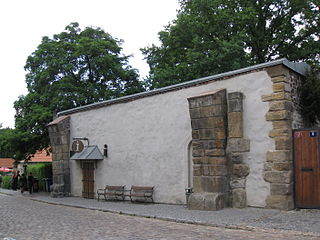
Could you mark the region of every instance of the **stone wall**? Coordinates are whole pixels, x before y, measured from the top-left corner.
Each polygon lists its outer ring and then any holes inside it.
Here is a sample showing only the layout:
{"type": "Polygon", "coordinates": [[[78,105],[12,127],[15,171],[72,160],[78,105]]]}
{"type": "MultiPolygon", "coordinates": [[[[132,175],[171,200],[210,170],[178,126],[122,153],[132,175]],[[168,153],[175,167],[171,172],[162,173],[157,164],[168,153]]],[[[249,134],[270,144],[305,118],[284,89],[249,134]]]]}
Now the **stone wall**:
{"type": "Polygon", "coordinates": [[[193,152],[192,151],[193,161],[193,187],[194,193],[189,197],[188,204],[189,209],[208,210],[218,210],[223,208],[227,204],[228,196],[228,171],[226,155],[227,116],[227,111],[226,90],[218,90],[218,91],[194,97],[188,99],[189,103],[189,109],[191,120],[193,152]]]}
{"type": "Polygon", "coordinates": [[[298,129],[305,128],[306,126],[301,115],[299,111],[300,106],[300,102],[298,90],[301,85],[303,77],[300,75],[294,72],[290,71],[290,77],[289,82],[291,99],[293,103],[293,107],[292,124],[292,128],[294,129],[298,129]]]}
{"type": "Polygon", "coordinates": [[[293,192],[293,158],[292,135],[292,126],[294,107],[293,99],[291,94],[292,88],[290,84],[291,75],[288,69],[281,65],[268,68],[267,71],[273,83],[273,93],[262,96],[262,101],[269,102],[269,110],[266,116],[266,120],[272,122],[273,127],[268,136],[273,139],[276,147],[266,153],[266,162],[264,168],[264,180],[270,183],[270,194],[266,200],[266,207],[287,210],[294,209],[293,192]]]}
{"type": "Polygon", "coordinates": [[[238,208],[243,208],[247,206],[246,183],[246,178],[249,174],[250,170],[249,166],[244,162],[244,152],[250,152],[250,142],[248,139],[244,139],[243,128],[243,94],[239,92],[228,93],[228,145],[227,149],[229,162],[230,174],[230,206],[238,208]]]}
{"type": "Polygon", "coordinates": [[[49,134],[52,150],[52,156],[53,178],[53,188],[51,194],[52,197],[61,197],[70,195],[70,171],[69,162],[70,140],[70,117],[66,116],[63,116],[58,118],[51,122],[48,126],[49,134]]]}

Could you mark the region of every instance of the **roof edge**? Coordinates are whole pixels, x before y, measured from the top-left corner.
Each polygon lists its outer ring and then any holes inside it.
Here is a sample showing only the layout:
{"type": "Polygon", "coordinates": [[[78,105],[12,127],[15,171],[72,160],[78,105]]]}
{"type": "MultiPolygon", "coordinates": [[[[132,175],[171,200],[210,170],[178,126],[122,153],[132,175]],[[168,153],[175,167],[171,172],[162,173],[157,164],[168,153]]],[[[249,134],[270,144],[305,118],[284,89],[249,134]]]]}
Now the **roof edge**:
{"type": "Polygon", "coordinates": [[[56,125],[68,118],[69,118],[69,116],[61,115],[62,116],[58,115],[59,113],[57,115],[58,117],[54,119],[54,120],[47,124],[47,127],[52,125],[56,125]]]}
{"type": "Polygon", "coordinates": [[[58,117],[79,112],[85,111],[106,106],[118,103],[121,103],[131,101],[142,98],[167,92],[190,87],[209,82],[218,79],[232,76],[237,75],[255,70],[258,70],[277,65],[283,65],[292,70],[304,76],[309,69],[309,65],[305,63],[301,62],[296,63],[288,61],[285,57],[281,59],[275,60],[270,62],[259,64],[239,69],[206,77],[204,77],[186,82],[181,83],[161,88],[149,91],[139,93],[114,99],[109,100],[95,103],[83,106],[62,111],[57,113],[58,117]]]}

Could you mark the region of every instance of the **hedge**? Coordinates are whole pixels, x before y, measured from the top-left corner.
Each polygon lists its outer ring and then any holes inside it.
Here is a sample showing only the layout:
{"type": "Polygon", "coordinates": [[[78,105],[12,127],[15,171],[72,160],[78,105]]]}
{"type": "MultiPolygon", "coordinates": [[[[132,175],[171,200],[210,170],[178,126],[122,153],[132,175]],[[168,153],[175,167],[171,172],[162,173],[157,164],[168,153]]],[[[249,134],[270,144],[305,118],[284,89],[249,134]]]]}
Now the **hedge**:
{"type": "Polygon", "coordinates": [[[39,164],[29,165],[28,164],[27,171],[29,175],[30,171],[35,179],[36,178],[39,182],[39,190],[43,190],[45,189],[44,185],[44,181],[41,181],[45,178],[46,178],[52,179],[52,163],[37,163],[39,164]]]}
{"type": "Polygon", "coordinates": [[[11,182],[12,176],[2,176],[2,182],[1,187],[3,188],[10,189],[11,187],[11,182]]]}

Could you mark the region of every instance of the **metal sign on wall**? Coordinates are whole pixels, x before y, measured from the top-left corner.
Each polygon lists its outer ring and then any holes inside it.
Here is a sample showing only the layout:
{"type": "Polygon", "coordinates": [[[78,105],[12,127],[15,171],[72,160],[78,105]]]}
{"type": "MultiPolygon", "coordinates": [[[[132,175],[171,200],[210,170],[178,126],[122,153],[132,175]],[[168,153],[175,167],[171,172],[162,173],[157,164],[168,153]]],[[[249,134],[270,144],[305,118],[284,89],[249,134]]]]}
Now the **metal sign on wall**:
{"type": "Polygon", "coordinates": [[[73,152],[82,152],[84,148],[84,145],[82,141],[80,140],[74,140],[72,144],[71,149],[73,152]]]}

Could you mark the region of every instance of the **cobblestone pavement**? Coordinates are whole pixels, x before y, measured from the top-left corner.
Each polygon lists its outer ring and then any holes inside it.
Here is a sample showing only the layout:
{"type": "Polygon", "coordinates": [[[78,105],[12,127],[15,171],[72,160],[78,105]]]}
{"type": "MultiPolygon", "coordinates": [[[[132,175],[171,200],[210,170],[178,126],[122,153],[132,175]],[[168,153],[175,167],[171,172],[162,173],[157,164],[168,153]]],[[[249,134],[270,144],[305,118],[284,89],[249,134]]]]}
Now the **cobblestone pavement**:
{"type": "Polygon", "coordinates": [[[228,208],[218,211],[206,211],[188,210],[185,205],[155,204],[133,204],[128,201],[99,201],[92,199],[86,199],[78,197],[57,198],[53,198],[46,194],[35,194],[33,200],[62,205],[73,206],[116,213],[122,213],[128,215],[141,216],[160,219],[169,221],[187,223],[194,223],[202,225],[207,225],[228,228],[245,229],[245,230],[258,228],[269,229],[288,230],[308,233],[313,232],[320,235],[320,209],[306,209],[287,211],[281,211],[273,209],[251,208],[238,209],[236,208],[228,208]]]}
{"type": "Polygon", "coordinates": [[[298,232],[289,231],[256,229],[252,231],[231,229],[193,224],[178,223],[150,218],[123,215],[88,209],[49,204],[32,200],[28,195],[11,195],[0,194],[0,238],[1,240],[56,239],[109,239],[114,240],[135,239],[139,240],[148,239],[182,239],[186,240],[191,239],[199,239],[203,240],[210,239],[276,239],[281,240],[288,239],[292,240],[315,239],[319,239],[320,235],[298,232]]]}

